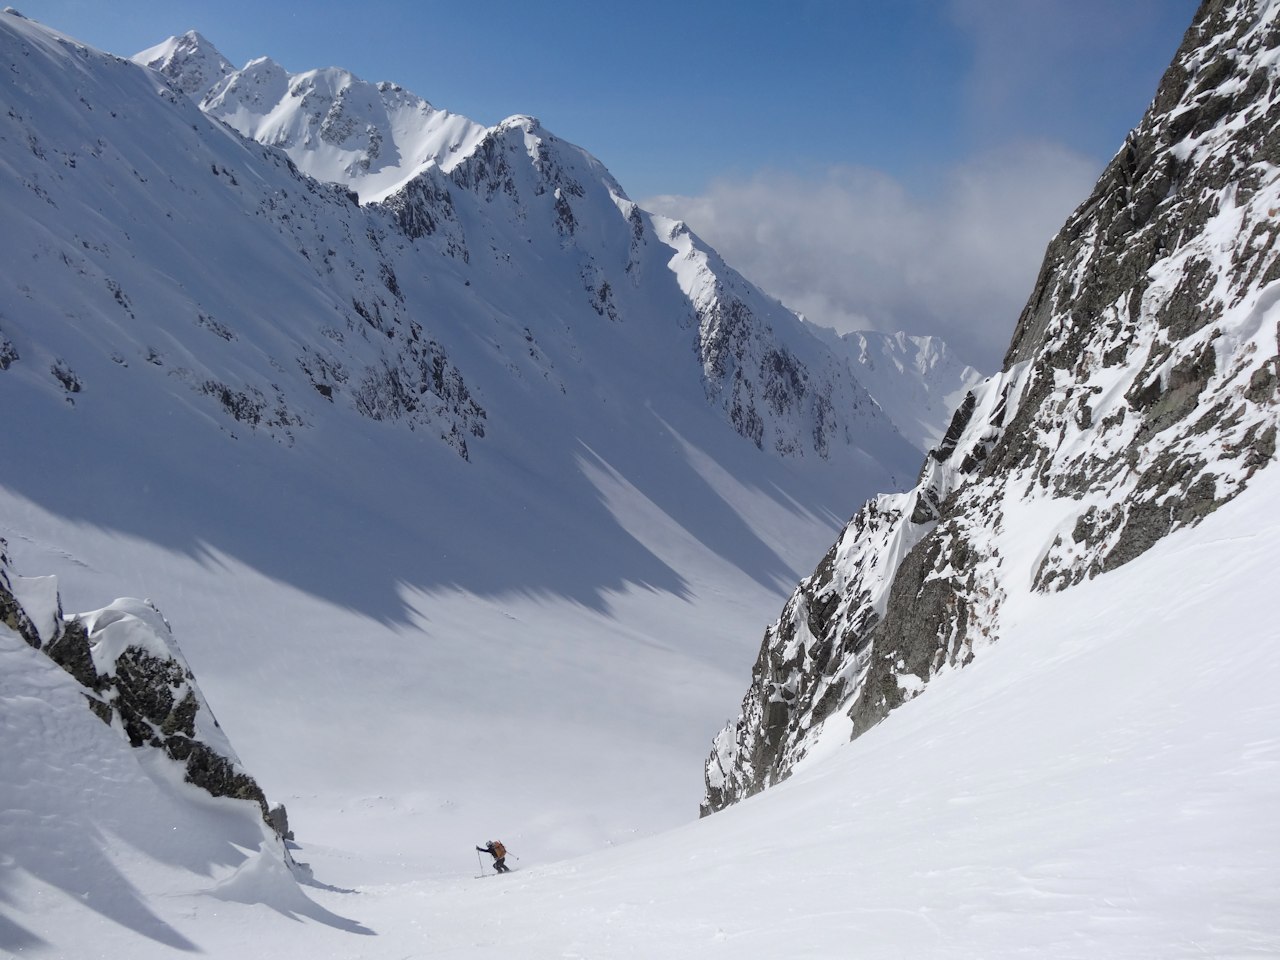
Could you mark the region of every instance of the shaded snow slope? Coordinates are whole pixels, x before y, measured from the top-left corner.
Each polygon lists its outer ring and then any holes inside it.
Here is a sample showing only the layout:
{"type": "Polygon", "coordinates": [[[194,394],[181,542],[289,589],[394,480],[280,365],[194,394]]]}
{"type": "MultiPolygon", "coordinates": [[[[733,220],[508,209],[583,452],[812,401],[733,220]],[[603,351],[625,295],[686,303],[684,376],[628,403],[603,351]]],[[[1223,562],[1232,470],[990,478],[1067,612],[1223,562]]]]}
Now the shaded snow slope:
{"type": "MultiPolygon", "coordinates": [[[[255,905],[211,898],[212,883],[176,873],[167,857],[211,856],[190,832],[180,849],[110,843],[108,854],[78,864],[77,882],[101,892],[121,861],[133,886],[123,923],[51,888],[57,880],[9,869],[3,913],[18,916],[26,939],[5,928],[6,946],[42,944],[32,955],[84,955],[84,946],[108,956],[167,957],[184,944],[211,957],[339,958],[348,956],[703,958],[854,955],[870,958],[1124,957],[1128,960],[1268,956],[1280,951],[1280,837],[1273,815],[1280,798],[1280,639],[1267,590],[1280,556],[1280,471],[1265,471],[1247,491],[1195,528],[1179,530],[1124,568],[1065,593],[1019,594],[1008,603],[1002,640],[965,671],[949,673],[854,743],[824,743],[788,782],[706,820],[583,859],[547,864],[504,835],[520,861],[506,878],[474,880],[477,862],[459,836],[446,875],[424,878],[410,847],[396,861],[314,845],[300,851],[328,887],[306,890],[327,916],[298,910],[280,894],[265,860],[242,866],[231,888],[254,893],[255,905]]],[[[68,769],[68,788],[91,787],[99,812],[119,809],[88,770],[68,769]]],[[[105,731],[81,706],[30,703],[59,725],[74,717],[105,731]]]]}
{"type": "MultiPolygon", "coordinates": [[[[0,50],[12,66],[0,118],[0,182],[11,228],[0,235],[0,290],[0,416],[5,424],[0,523],[20,570],[58,575],[69,609],[100,609],[116,596],[146,594],[168,615],[229,739],[272,800],[287,803],[298,838],[370,858],[370,871],[442,873],[476,842],[497,834],[534,862],[575,855],[689,820],[701,791],[696,759],[734,706],[751,638],[840,523],[852,497],[908,482],[916,455],[835,356],[684,228],[640,211],[592,157],[523,117],[496,126],[448,173],[433,165],[381,204],[303,175],[286,152],[248,140],[204,113],[166,77],[6,13],[0,17],[0,50]]],[[[276,867],[265,864],[235,885],[242,895],[276,867]]]]}
{"type": "MultiPolygon", "coordinates": [[[[582,232],[582,202],[597,180],[607,188],[606,212],[626,216],[625,280],[634,286],[651,285],[655,277],[639,253],[656,238],[676,253],[668,265],[694,310],[699,352],[710,399],[721,403],[738,431],[758,444],[785,451],[797,450],[797,431],[815,433],[814,449],[825,451],[832,426],[845,418],[847,408],[866,407],[865,385],[875,383],[874,397],[900,431],[923,452],[929,438],[945,429],[946,397],[974,375],[950,359],[946,346],[935,337],[922,342],[902,334],[871,347],[853,345],[852,383],[833,371],[831,353],[842,358],[851,348],[809,327],[829,350],[785,332],[796,324],[791,312],[758,293],[681,224],[650,217],[633,204],[597,159],[548,133],[532,118],[515,116],[490,129],[436,107],[391,83],[369,84],[336,67],[291,75],[269,58],[256,59],[237,72],[199,33],[188,32],[133,57],[169,77],[207,112],[252,139],[283,150],[302,171],[319,179],[349,186],[364,202],[388,200],[410,234],[445,232],[452,250],[465,250],[465,236],[448,191],[434,175],[415,181],[416,175],[434,170],[451,174],[451,180],[516,202],[515,219],[526,220],[529,189],[517,190],[522,166],[531,161],[542,175],[531,185],[534,195],[551,194],[560,235],[582,232]],[[774,422],[789,418],[803,421],[776,438],[774,422]]],[[[598,313],[620,320],[619,278],[594,257],[569,284],[583,283],[598,313]]],[[[858,430],[872,429],[861,416],[858,430]]]]}
{"type": "Polygon", "coordinates": [[[937,445],[942,439],[951,417],[966,393],[984,378],[979,371],[956,359],[945,342],[934,336],[914,336],[903,333],[887,334],[865,330],[839,335],[830,329],[810,325],[812,329],[846,356],[856,377],[890,418],[903,436],[925,453],[937,445]]]}
{"type": "Polygon", "coordinates": [[[198,889],[251,859],[280,865],[272,889],[305,903],[304,913],[322,919],[327,912],[299,894],[287,864],[289,856],[265,821],[267,809],[259,788],[245,773],[198,687],[161,614],[148,603],[120,598],[101,610],[63,618],[54,577],[23,579],[11,570],[0,540],[0,716],[5,740],[0,762],[0,822],[4,853],[0,871],[0,902],[25,905],[0,918],[0,949],[86,956],[91,938],[49,922],[48,908],[69,901],[98,921],[117,926],[166,949],[191,950],[196,946],[154,910],[147,900],[170,882],[198,889]]]}

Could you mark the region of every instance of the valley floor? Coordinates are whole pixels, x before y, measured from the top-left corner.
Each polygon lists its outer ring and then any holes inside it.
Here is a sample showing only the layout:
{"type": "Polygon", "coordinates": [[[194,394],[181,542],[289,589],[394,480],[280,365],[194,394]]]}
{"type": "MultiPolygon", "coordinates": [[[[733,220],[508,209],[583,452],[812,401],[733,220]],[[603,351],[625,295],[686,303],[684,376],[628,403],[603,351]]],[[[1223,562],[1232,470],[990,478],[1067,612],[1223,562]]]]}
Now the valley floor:
{"type": "MultiPolygon", "coordinates": [[[[475,837],[457,831],[445,857],[432,861],[396,848],[406,821],[391,814],[366,825],[383,836],[357,850],[324,847],[325,829],[308,830],[297,856],[312,865],[317,883],[301,897],[273,856],[252,855],[229,880],[176,879],[118,836],[97,836],[137,892],[146,922],[123,923],[86,908],[84,900],[8,864],[0,890],[0,942],[30,956],[165,958],[186,952],[218,957],[330,958],[569,957],[1151,958],[1276,956],[1280,954],[1280,637],[1270,585],[1280,561],[1280,470],[1257,474],[1253,491],[1116,572],[1055,597],[1013,595],[1004,613],[1005,637],[964,670],[946,675],[852,746],[827,746],[789,781],[721,815],[560,861],[504,835],[520,861],[509,877],[476,879],[475,837]]],[[[499,788],[517,795],[521,785],[498,777],[499,788]]],[[[83,882],[97,883],[89,860],[83,882]]]]}

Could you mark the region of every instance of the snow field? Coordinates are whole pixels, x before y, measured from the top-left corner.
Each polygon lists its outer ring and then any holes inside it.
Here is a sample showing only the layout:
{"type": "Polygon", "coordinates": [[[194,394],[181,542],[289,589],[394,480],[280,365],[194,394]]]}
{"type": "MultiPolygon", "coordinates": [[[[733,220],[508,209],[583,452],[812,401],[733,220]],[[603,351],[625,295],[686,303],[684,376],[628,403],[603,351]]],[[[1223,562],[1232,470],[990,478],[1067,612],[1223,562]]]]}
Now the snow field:
{"type": "MultiPolygon", "coordinates": [[[[144,914],[214,957],[248,952],[279,957],[835,957],[1261,957],[1280,951],[1280,830],[1272,816],[1280,800],[1280,645],[1266,584],[1280,556],[1280,478],[1264,470],[1248,492],[1191,530],[1178,532],[1130,565],[1060,595],[1035,596],[1013,590],[1005,610],[1006,636],[964,670],[948,673],[858,741],[804,763],[792,779],[720,815],[556,863],[555,824],[529,822],[532,807],[543,806],[570,821],[616,822],[615,797],[580,795],[572,812],[555,790],[569,749],[512,773],[509,793],[495,797],[485,782],[452,782],[448,759],[436,767],[459,801],[451,813],[388,793],[383,810],[320,810],[356,785],[346,772],[354,750],[321,724],[299,758],[274,771],[249,761],[263,739],[241,731],[231,739],[268,787],[310,768],[315,798],[284,798],[297,813],[301,860],[312,863],[318,885],[302,888],[314,905],[288,904],[290,885],[262,854],[245,861],[229,887],[257,904],[211,899],[190,879],[180,884],[161,856],[132,854],[128,871],[144,914]],[[513,876],[476,882],[473,844],[499,835],[521,859],[513,876]]],[[[58,897],[47,879],[27,877],[4,893],[30,931],[57,950],[92,942],[107,956],[169,956],[174,945],[58,897]]],[[[480,724],[477,739],[519,735],[518,726],[480,711],[459,728],[480,724]]],[[[542,624],[572,624],[578,613],[548,601],[542,624]]],[[[70,704],[57,721],[93,728],[98,721],[70,704]]],[[[569,643],[557,667],[568,680],[584,646],[569,643]]],[[[636,751],[616,738],[619,756],[597,755],[595,762],[617,767],[636,751]]],[[[643,601],[633,597],[618,609],[625,623],[643,601]]],[[[634,795],[631,809],[642,812],[658,795],[634,795]]],[[[116,861],[81,863],[90,878],[116,861]]],[[[364,688],[356,667],[351,690],[364,688]]],[[[579,778],[592,764],[571,765],[579,778]]]]}

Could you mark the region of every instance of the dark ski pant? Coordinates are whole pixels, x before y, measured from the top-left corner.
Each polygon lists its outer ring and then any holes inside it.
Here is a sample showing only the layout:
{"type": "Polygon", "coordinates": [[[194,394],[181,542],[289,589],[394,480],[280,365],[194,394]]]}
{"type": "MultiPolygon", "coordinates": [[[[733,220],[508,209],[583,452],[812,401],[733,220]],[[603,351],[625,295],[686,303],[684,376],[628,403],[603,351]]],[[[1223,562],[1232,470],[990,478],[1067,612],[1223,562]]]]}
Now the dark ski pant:
{"type": "Polygon", "coordinates": [[[494,867],[495,871],[501,873],[510,872],[510,868],[505,865],[505,857],[500,858],[496,858],[494,862],[494,867]]]}

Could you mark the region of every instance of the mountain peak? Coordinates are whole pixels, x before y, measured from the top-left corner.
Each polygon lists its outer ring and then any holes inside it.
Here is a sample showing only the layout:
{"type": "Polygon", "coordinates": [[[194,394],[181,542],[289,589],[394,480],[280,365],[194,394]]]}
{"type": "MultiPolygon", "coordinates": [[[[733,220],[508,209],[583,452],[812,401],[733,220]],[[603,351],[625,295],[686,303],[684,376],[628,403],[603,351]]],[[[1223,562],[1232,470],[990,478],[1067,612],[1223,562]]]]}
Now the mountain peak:
{"type": "MultiPolygon", "coordinates": [[[[16,259],[33,261],[27,281],[48,294],[48,309],[22,308],[14,291],[0,297],[0,357],[10,370],[0,386],[46,393],[93,418],[117,400],[145,419],[166,404],[142,398],[157,390],[235,439],[277,442],[310,457],[330,421],[340,423],[358,447],[375,430],[386,448],[407,444],[416,482],[495,489],[510,482],[492,464],[527,461],[533,474],[566,476],[554,495],[573,488],[575,517],[593,497],[595,468],[581,469],[583,445],[682,521],[701,525],[687,496],[669,497],[672,475],[699,482],[667,435],[678,435],[743,473],[767,472],[760,489],[805,485],[819,523],[837,515],[852,483],[867,491],[908,481],[917,458],[843,363],[785,310],[689,234],[670,240],[663,225],[628,200],[599,161],[522,114],[493,129],[436,109],[397,86],[372,84],[334,68],[292,75],[265,57],[228,74],[198,106],[144,68],[89,51],[83,70],[67,70],[70,48],[47,42],[47,57],[11,58],[24,73],[13,113],[1,117],[16,176],[8,188],[16,259]],[[83,159],[84,103],[117,146],[94,168],[83,159]],[[50,202],[58,207],[59,257],[35,246],[50,202]],[[33,191],[56,163],[78,171],[33,191]],[[72,270],[75,304],[55,306],[72,270]],[[109,349],[99,349],[99,328],[113,331],[109,349]]],[[[619,545],[604,536],[550,578],[593,596],[602,566],[625,570],[618,577],[677,587],[629,532],[619,545]]],[[[752,575],[771,590],[790,578],[772,547],[752,554],[752,575]]],[[[0,34],[5,53],[45,30],[8,20],[0,34]]],[[[501,529],[521,521],[503,513],[515,500],[503,494],[481,522],[501,529]]],[[[154,54],[175,63],[203,46],[189,36],[154,54]]],[[[215,430],[192,443],[222,443],[215,430]]],[[[530,577],[522,564],[500,577],[530,577]]],[[[422,581],[458,577],[441,569],[422,581]]]]}
{"type": "Polygon", "coordinates": [[[517,114],[508,117],[500,122],[497,126],[498,131],[505,131],[515,129],[520,129],[527,133],[533,133],[541,130],[541,122],[535,117],[521,114],[517,114]]]}
{"type": "Polygon", "coordinates": [[[133,61],[156,70],[168,78],[189,97],[198,101],[235,69],[210,41],[193,28],[180,36],[173,36],[158,44],[133,56],[133,61]]]}
{"type": "Polygon", "coordinates": [[[170,77],[209,114],[249,138],[284,150],[303,172],[319,180],[344,184],[366,201],[383,199],[433,163],[447,172],[484,136],[487,128],[464,117],[434,108],[428,101],[392,82],[369,83],[346,69],[330,66],[292,74],[270,57],[258,57],[236,71],[206,39],[192,31],[136,55],[133,59],[170,77]]]}

